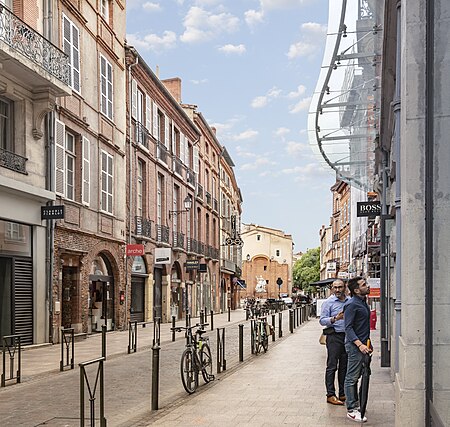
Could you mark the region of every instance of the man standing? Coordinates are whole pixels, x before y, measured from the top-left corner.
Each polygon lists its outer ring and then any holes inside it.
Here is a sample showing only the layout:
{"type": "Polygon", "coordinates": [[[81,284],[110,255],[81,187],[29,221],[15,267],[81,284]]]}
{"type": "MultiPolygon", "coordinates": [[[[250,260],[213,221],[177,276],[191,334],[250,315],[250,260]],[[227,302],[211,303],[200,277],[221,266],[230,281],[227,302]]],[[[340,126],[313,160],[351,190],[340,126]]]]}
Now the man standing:
{"type": "Polygon", "coordinates": [[[367,346],[370,335],[370,310],[367,304],[366,298],[370,291],[365,279],[359,276],[349,280],[348,285],[351,297],[345,306],[345,315],[344,319],[345,327],[345,348],[348,355],[347,373],[345,379],[345,392],[347,399],[347,417],[352,420],[358,422],[367,422],[367,417],[361,417],[359,409],[358,391],[357,387],[362,368],[363,356],[373,351],[367,346]]]}
{"type": "Polygon", "coordinates": [[[327,364],[325,377],[325,381],[327,392],[327,402],[336,405],[344,405],[345,398],[344,383],[347,367],[347,355],[344,344],[345,334],[343,307],[347,299],[345,291],[345,285],[342,280],[338,279],[332,283],[332,290],[333,294],[323,303],[319,322],[323,326],[333,328],[334,332],[328,335],[326,340],[327,354],[327,364]],[[335,389],[335,375],[337,370],[338,372],[339,400],[336,396],[335,389]]]}

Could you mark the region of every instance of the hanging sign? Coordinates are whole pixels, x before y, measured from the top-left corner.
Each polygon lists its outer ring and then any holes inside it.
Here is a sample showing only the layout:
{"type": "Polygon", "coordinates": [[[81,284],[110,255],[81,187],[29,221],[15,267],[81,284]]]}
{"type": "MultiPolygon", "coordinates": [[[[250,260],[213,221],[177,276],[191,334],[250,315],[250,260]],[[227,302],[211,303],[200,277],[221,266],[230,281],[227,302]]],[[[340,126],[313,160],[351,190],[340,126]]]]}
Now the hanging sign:
{"type": "Polygon", "coordinates": [[[140,256],[144,255],[145,251],[144,246],[143,244],[127,244],[126,247],[126,255],[129,256],[140,256]]]}
{"type": "Polygon", "coordinates": [[[41,206],[41,218],[42,220],[47,219],[64,219],[65,207],[64,205],[58,205],[54,206],[41,206]]]}
{"type": "Polygon", "coordinates": [[[376,216],[380,216],[381,214],[381,204],[378,200],[373,202],[357,202],[357,217],[376,216]]]}

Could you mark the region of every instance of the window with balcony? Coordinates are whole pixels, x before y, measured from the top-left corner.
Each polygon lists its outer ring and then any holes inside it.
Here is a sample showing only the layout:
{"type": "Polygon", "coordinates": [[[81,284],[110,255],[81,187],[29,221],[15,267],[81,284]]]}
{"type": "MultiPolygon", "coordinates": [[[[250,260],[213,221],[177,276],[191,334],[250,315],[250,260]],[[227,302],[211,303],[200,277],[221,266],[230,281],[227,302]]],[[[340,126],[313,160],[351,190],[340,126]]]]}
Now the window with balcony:
{"type": "Polygon", "coordinates": [[[70,200],[75,200],[75,164],[76,160],[75,151],[75,136],[67,131],[65,137],[65,197],[70,200]]]}
{"type": "Polygon", "coordinates": [[[144,162],[140,160],[138,162],[137,175],[137,179],[136,198],[137,196],[136,205],[136,215],[140,217],[144,217],[143,208],[144,186],[144,162]]]}
{"type": "Polygon", "coordinates": [[[157,224],[162,225],[163,208],[164,186],[164,177],[163,175],[158,173],[157,180],[157,198],[156,203],[157,201],[157,209],[156,216],[157,224]]]}
{"type": "Polygon", "coordinates": [[[0,98],[0,148],[14,153],[13,123],[13,102],[4,98],[0,98]]]}
{"type": "Polygon", "coordinates": [[[110,1],[108,0],[101,0],[100,3],[100,11],[103,18],[109,23],[110,11],[110,1]]]}
{"type": "Polygon", "coordinates": [[[114,179],[113,160],[113,156],[106,152],[102,150],[101,153],[101,210],[108,213],[113,213],[113,187],[114,179]]]}
{"type": "Polygon", "coordinates": [[[71,20],[64,14],[62,16],[62,40],[64,53],[68,55],[70,68],[69,79],[69,86],[76,92],[80,93],[81,89],[80,84],[80,45],[79,43],[80,39],[79,30],[71,20]]]}
{"type": "Polygon", "coordinates": [[[113,75],[112,66],[110,62],[102,55],[100,55],[100,109],[102,114],[103,114],[111,120],[113,120],[113,75]]]}

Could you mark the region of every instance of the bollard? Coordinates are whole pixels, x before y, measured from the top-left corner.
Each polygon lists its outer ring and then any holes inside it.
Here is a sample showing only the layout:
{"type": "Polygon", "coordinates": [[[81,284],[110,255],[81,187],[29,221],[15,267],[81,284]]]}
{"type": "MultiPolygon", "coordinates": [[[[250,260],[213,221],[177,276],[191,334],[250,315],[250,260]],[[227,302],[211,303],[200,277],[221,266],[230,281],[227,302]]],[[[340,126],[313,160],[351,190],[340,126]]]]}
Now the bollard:
{"type": "Polygon", "coordinates": [[[200,323],[202,326],[205,322],[204,321],[204,313],[202,309],[200,312],[200,323]]]}
{"type": "Polygon", "coordinates": [[[251,354],[255,354],[255,351],[254,346],[255,348],[254,336],[255,320],[253,319],[252,318],[250,322],[251,326],[251,354]]]}
{"type": "Polygon", "coordinates": [[[225,328],[217,328],[217,372],[219,373],[226,370],[225,348],[225,328]],[[222,332],[222,334],[219,333],[222,332]]]}
{"type": "Polygon", "coordinates": [[[15,379],[17,384],[21,382],[21,335],[10,335],[8,336],[3,336],[2,351],[3,366],[1,378],[1,387],[6,387],[6,381],[13,380],[15,379]],[[6,369],[6,352],[9,356],[9,378],[7,378],[6,369]],[[18,357],[17,361],[18,363],[18,368],[16,372],[16,376],[14,376],[14,370],[15,362],[14,364],[16,353],[18,357]]]}
{"type": "Polygon", "coordinates": [[[172,342],[176,341],[175,340],[176,331],[175,330],[176,323],[175,316],[172,316],[172,342]]]}
{"type": "Polygon", "coordinates": [[[107,329],[106,325],[102,325],[102,356],[106,361],[106,329],[107,329]]]}
{"type": "Polygon", "coordinates": [[[272,314],[272,329],[273,327],[272,341],[275,341],[275,325],[276,321],[275,318],[275,314],[272,314]]]}
{"type": "Polygon", "coordinates": [[[151,410],[158,410],[159,402],[159,377],[160,343],[160,318],[155,318],[154,327],[154,331],[152,351],[152,387],[151,410]]]}
{"type": "Polygon", "coordinates": [[[243,324],[239,324],[239,362],[243,362],[244,358],[243,353],[243,330],[244,326],[243,324]]]}
{"type": "Polygon", "coordinates": [[[289,325],[290,333],[293,333],[293,328],[294,330],[293,323],[294,325],[293,311],[291,308],[289,311],[289,325]]]}
{"type": "Polygon", "coordinates": [[[214,326],[213,319],[214,314],[213,310],[210,310],[211,322],[210,320],[211,327],[211,331],[213,331],[214,330],[214,326]]]}
{"type": "Polygon", "coordinates": [[[282,338],[283,335],[282,330],[282,312],[277,313],[279,314],[279,338],[282,338]]]}
{"type": "Polygon", "coordinates": [[[249,318],[249,308],[246,308],[246,322],[249,318]]]}
{"type": "Polygon", "coordinates": [[[231,308],[232,307],[228,306],[228,322],[230,322],[231,314],[231,308]]]}
{"type": "Polygon", "coordinates": [[[296,308],[297,316],[297,326],[300,326],[300,313],[298,305],[296,308]]]}
{"type": "Polygon", "coordinates": [[[61,373],[64,369],[64,367],[70,366],[70,369],[74,369],[74,328],[61,328],[61,352],[60,369],[61,373]],[[69,354],[71,348],[71,358],[69,354]],[[64,354],[66,354],[66,358],[64,358],[64,354]],[[66,361],[67,363],[63,362],[66,361]]]}

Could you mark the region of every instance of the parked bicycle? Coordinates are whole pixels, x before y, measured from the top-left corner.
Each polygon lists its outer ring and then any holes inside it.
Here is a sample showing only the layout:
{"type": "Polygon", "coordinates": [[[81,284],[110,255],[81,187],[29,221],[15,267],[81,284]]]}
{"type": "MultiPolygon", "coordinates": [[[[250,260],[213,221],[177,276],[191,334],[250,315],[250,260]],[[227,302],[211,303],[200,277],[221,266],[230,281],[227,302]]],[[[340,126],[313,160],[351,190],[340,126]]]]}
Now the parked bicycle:
{"type": "Polygon", "coordinates": [[[195,392],[198,387],[199,375],[201,371],[205,384],[216,379],[212,373],[213,364],[212,360],[211,351],[209,345],[209,338],[201,335],[207,331],[204,328],[209,325],[206,323],[185,327],[180,327],[171,328],[172,331],[180,332],[184,329],[186,340],[186,347],[182,354],[180,367],[182,383],[187,393],[191,394],[195,392]],[[198,329],[193,333],[194,327],[198,329]]]}
{"type": "Polygon", "coordinates": [[[267,317],[262,317],[253,321],[252,338],[254,354],[259,354],[263,348],[266,353],[268,349],[269,334],[270,336],[273,332],[271,326],[267,322],[267,317]]]}

